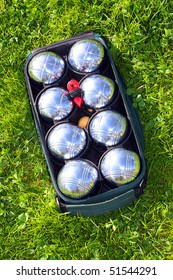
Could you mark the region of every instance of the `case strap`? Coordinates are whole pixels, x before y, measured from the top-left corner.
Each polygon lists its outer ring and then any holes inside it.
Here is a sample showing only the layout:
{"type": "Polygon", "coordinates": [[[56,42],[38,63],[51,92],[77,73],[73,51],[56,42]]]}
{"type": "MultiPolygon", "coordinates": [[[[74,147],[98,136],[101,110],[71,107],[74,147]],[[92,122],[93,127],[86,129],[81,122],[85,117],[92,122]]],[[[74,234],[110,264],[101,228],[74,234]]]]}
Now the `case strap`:
{"type": "Polygon", "coordinates": [[[137,199],[136,198],[134,189],[130,190],[125,193],[106,201],[93,204],[74,204],[72,205],[66,204],[66,210],[71,216],[78,214],[84,216],[97,216],[101,214],[104,214],[108,212],[116,210],[125,206],[131,202],[132,202],[137,199]]]}

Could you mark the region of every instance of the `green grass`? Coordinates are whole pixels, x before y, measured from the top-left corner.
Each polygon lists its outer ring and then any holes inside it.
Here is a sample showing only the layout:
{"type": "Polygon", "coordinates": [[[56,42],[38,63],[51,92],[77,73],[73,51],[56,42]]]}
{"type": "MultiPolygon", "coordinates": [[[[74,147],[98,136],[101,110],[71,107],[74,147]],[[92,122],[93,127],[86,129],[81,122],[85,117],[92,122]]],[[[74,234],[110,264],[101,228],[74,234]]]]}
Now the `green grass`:
{"type": "Polygon", "coordinates": [[[173,259],[173,121],[173,59],[173,24],[172,17],[173,5],[171,0],[149,0],[134,1],[128,0],[104,0],[100,1],[58,0],[32,1],[22,0],[1,0],[0,7],[0,146],[0,259],[147,259],[173,259]],[[146,145],[146,155],[148,167],[148,178],[147,187],[143,196],[133,204],[118,211],[96,217],[71,217],[60,213],[55,204],[55,195],[41,150],[32,116],[23,74],[23,67],[27,53],[34,49],[69,37],[85,30],[93,30],[108,38],[111,52],[127,84],[128,94],[132,96],[134,105],[138,110],[144,130],[146,145]]]}

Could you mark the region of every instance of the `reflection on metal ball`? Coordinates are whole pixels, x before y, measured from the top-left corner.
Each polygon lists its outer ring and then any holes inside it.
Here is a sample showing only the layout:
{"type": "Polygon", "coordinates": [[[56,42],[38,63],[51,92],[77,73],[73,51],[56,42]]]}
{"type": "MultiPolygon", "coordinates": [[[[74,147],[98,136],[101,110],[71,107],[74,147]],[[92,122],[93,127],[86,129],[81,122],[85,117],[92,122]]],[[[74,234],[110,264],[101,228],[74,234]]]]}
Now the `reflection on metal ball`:
{"type": "Polygon", "coordinates": [[[69,159],[73,158],[77,156],[84,150],[87,143],[87,140],[85,131],[77,126],[69,123],[62,123],[53,127],[48,134],[47,141],[47,145],[50,152],[53,156],[61,160],[69,159]]]}
{"type": "Polygon", "coordinates": [[[126,117],[115,111],[109,110],[104,110],[94,115],[89,124],[89,132],[91,137],[96,143],[107,146],[107,147],[116,145],[123,141],[127,135],[128,125],[126,117]]]}
{"type": "Polygon", "coordinates": [[[83,80],[80,86],[84,93],[83,98],[85,104],[89,107],[96,109],[104,107],[108,105],[112,100],[114,95],[115,87],[114,82],[110,79],[107,77],[102,75],[96,74],[97,75],[92,75],[88,77],[83,80]]]}
{"type": "Polygon", "coordinates": [[[52,52],[48,52],[44,51],[46,52],[41,52],[32,57],[31,61],[29,63],[28,68],[28,72],[30,77],[37,82],[41,82],[46,84],[50,84],[58,80],[63,76],[65,68],[65,63],[62,57],[52,52]]]}
{"type": "Polygon", "coordinates": [[[89,194],[94,191],[96,184],[98,180],[98,172],[96,168],[91,162],[83,160],[77,159],[79,160],[71,160],[66,163],[61,169],[58,175],[57,181],[60,191],[66,196],[72,198],[79,199],[85,197],[89,194]]]}
{"type": "Polygon", "coordinates": [[[68,56],[68,60],[71,67],[75,70],[81,72],[92,72],[98,69],[104,58],[104,48],[102,44],[96,40],[92,39],[86,39],[76,42],[71,48],[68,56]]]}
{"type": "Polygon", "coordinates": [[[71,113],[73,109],[73,105],[72,101],[69,100],[67,95],[68,91],[62,88],[58,87],[52,87],[50,88],[45,90],[40,96],[38,100],[38,109],[41,116],[47,121],[58,121],[67,117],[71,113]]]}
{"type": "Polygon", "coordinates": [[[114,148],[107,152],[106,152],[101,161],[100,165],[100,169],[103,176],[109,183],[114,184],[120,184],[120,185],[128,183],[134,180],[137,176],[140,170],[140,160],[138,154],[132,151],[127,150],[123,148],[114,148]]]}

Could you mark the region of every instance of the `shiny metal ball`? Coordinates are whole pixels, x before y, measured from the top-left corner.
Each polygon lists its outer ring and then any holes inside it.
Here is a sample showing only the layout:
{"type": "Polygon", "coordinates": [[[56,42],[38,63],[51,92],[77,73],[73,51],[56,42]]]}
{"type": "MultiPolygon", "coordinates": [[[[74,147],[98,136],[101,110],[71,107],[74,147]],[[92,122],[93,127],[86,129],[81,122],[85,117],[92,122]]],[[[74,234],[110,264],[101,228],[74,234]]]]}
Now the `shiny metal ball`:
{"type": "Polygon", "coordinates": [[[84,72],[84,73],[88,72],[92,72],[98,69],[104,58],[104,48],[102,44],[96,40],[92,39],[85,39],[77,42],[71,47],[68,57],[68,61],[71,67],[75,70],[79,72],[84,72]]]}
{"type": "Polygon", "coordinates": [[[52,52],[48,52],[44,51],[46,52],[41,52],[37,54],[33,57],[29,63],[28,67],[28,71],[29,75],[33,80],[37,82],[41,82],[46,84],[50,84],[58,80],[63,76],[65,68],[65,63],[62,57],[52,52]]]}
{"type": "Polygon", "coordinates": [[[58,87],[52,87],[43,91],[38,100],[38,109],[41,116],[41,117],[47,121],[58,121],[63,119],[67,117],[71,113],[73,109],[73,105],[72,101],[68,99],[68,91],[62,88],[58,87]]]}
{"type": "Polygon", "coordinates": [[[128,183],[134,180],[137,176],[140,170],[140,160],[138,154],[132,151],[127,150],[123,148],[113,148],[113,149],[107,152],[103,157],[100,164],[100,170],[104,178],[110,183],[116,184],[120,184],[120,185],[128,183]]]}
{"type": "Polygon", "coordinates": [[[87,143],[87,140],[85,131],[77,126],[70,123],[62,123],[53,127],[49,132],[47,138],[47,145],[50,152],[53,156],[61,160],[64,160],[73,158],[77,156],[84,150],[87,143]]]}
{"type": "Polygon", "coordinates": [[[96,74],[97,75],[92,75],[86,78],[82,81],[80,86],[84,93],[83,98],[85,104],[89,107],[96,109],[101,108],[106,106],[111,102],[114,95],[115,87],[114,82],[110,79],[107,77],[102,75],[96,74]]]}
{"type": "Polygon", "coordinates": [[[126,117],[115,111],[109,110],[104,110],[94,115],[89,124],[89,132],[92,139],[97,143],[108,147],[116,145],[123,141],[127,135],[128,125],[126,117]]]}
{"type": "Polygon", "coordinates": [[[57,181],[60,191],[66,196],[72,198],[79,199],[84,197],[94,191],[96,184],[98,180],[98,172],[95,166],[90,162],[83,160],[71,160],[66,163],[61,169],[58,175],[57,181]]]}

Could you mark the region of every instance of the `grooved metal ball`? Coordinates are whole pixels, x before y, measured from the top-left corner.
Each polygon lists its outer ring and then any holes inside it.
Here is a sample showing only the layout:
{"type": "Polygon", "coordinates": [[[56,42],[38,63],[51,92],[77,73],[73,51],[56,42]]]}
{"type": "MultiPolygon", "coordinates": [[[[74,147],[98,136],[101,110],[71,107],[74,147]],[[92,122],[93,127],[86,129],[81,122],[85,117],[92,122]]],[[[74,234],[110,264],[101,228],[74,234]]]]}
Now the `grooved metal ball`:
{"type": "Polygon", "coordinates": [[[41,52],[32,57],[32,58],[28,65],[28,73],[31,78],[37,82],[41,82],[46,84],[50,84],[56,81],[57,81],[63,76],[65,68],[65,63],[62,57],[52,52],[48,52],[44,51],[46,52],[41,52]]]}
{"type": "Polygon", "coordinates": [[[71,67],[75,70],[81,72],[92,72],[98,69],[104,58],[104,48],[102,44],[96,40],[92,39],[84,39],[75,43],[71,48],[68,56],[68,60],[71,67]]]}
{"type": "Polygon", "coordinates": [[[140,160],[138,154],[132,151],[127,150],[123,148],[115,148],[105,153],[105,154],[102,159],[100,165],[100,170],[103,176],[109,183],[118,184],[125,184],[130,182],[134,180],[137,176],[140,170],[140,160]]]}
{"type": "Polygon", "coordinates": [[[87,140],[85,131],[77,126],[70,123],[61,123],[52,128],[48,134],[47,141],[47,145],[50,152],[53,156],[61,160],[73,158],[77,156],[84,150],[87,143],[87,140]]]}
{"type": "Polygon", "coordinates": [[[127,135],[128,124],[127,121],[126,117],[115,111],[109,110],[105,110],[96,114],[91,120],[89,124],[89,132],[91,137],[96,143],[107,146],[107,147],[116,145],[123,141],[127,135]]]}
{"type": "Polygon", "coordinates": [[[114,95],[115,87],[114,83],[112,80],[105,76],[97,74],[93,75],[92,75],[86,78],[82,81],[80,86],[84,93],[83,98],[85,104],[89,107],[96,109],[101,108],[106,106],[111,102],[114,95]]]}
{"type": "Polygon", "coordinates": [[[72,101],[68,99],[68,91],[62,88],[58,87],[52,87],[50,88],[45,90],[40,96],[38,100],[38,109],[41,116],[41,117],[47,121],[58,121],[67,117],[71,113],[73,109],[73,105],[72,101]]]}
{"type": "Polygon", "coordinates": [[[58,175],[57,180],[58,186],[61,192],[66,196],[72,198],[78,199],[82,198],[86,196],[93,191],[94,191],[96,184],[98,180],[98,172],[95,166],[90,162],[89,162],[82,160],[70,160],[62,167],[58,175]]]}

